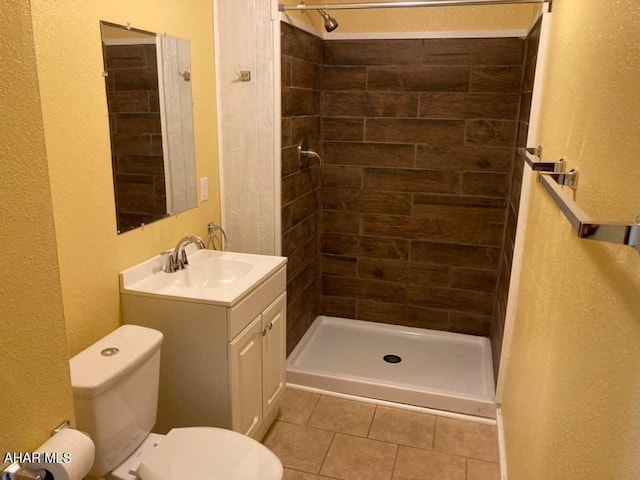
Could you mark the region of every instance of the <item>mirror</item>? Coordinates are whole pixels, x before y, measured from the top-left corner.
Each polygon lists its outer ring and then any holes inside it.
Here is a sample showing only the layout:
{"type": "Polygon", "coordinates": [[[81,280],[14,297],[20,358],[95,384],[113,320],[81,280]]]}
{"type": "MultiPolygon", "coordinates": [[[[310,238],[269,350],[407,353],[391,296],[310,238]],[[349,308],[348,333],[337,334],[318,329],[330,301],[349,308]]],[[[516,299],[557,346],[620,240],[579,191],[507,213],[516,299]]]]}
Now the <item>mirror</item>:
{"type": "Polygon", "coordinates": [[[195,151],[194,147],[189,42],[165,35],[161,35],[101,21],[102,44],[109,122],[114,189],[118,233],[122,233],[195,207],[197,203],[196,192],[195,151]]]}

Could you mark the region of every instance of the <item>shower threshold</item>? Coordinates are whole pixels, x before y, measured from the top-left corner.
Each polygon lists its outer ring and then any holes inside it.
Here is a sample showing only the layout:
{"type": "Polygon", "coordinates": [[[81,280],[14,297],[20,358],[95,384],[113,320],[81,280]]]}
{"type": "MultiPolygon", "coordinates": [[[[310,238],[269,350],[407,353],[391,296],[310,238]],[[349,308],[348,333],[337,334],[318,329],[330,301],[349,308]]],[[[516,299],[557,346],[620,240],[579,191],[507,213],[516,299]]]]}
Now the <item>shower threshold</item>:
{"type": "Polygon", "coordinates": [[[487,338],[468,335],[325,316],[318,316],[287,360],[287,382],[296,385],[352,395],[495,419],[494,384],[490,342],[487,338]]]}

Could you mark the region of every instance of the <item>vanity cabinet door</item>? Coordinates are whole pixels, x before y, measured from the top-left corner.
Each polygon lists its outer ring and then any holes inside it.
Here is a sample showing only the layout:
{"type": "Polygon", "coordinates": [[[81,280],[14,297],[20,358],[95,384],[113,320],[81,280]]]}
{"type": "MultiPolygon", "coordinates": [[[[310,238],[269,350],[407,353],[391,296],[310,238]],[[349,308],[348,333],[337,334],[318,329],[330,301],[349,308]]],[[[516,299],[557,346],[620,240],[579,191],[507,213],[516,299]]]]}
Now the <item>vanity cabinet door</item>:
{"type": "Polygon", "coordinates": [[[284,293],[262,313],[262,336],[263,392],[263,414],[266,419],[281,393],[284,392],[286,368],[286,293],[284,293]]]}
{"type": "Polygon", "coordinates": [[[229,344],[230,389],[232,426],[233,430],[250,436],[259,428],[262,422],[262,357],[262,316],[258,316],[254,321],[229,344]]]}

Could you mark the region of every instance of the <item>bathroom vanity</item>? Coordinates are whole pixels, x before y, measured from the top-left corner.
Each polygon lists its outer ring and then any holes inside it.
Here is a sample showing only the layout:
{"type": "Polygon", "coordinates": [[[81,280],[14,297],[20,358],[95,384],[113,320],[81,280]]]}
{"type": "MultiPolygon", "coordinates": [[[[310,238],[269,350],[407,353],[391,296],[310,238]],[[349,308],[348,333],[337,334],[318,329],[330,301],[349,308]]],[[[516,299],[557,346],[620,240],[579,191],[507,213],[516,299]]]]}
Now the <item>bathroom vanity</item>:
{"type": "Polygon", "coordinates": [[[165,334],[161,351],[160,387],[156,433],[166,433],[170,428],[188,426],[213,426],[227,428],[260,439],[273,421],[285,386],[286,324],[286,258],[204,250],[198,250],[189,254],[189,267],[177,272],[165,273],[163,259],[159,256],[120,273],[120,288],[124,322],[153,328],[165,334]]]}

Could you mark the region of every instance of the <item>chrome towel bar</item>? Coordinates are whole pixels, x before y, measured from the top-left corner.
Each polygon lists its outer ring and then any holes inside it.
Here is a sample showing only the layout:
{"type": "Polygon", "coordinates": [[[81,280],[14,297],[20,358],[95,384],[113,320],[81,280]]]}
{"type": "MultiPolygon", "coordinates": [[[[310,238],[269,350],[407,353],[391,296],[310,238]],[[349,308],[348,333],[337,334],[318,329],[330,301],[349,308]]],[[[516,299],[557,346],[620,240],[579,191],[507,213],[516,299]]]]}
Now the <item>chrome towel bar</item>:
{"type": "Polygon", "coordinates": [[[564,161],[558,162],[542,162],[529,152],[524,149],[518,149],[518,153],[527,163],[539,166],[538,170],[543,170],[542,165],[549,169],[538,173],[538,180],[548,193],[577,232],[579,238],[624,245],[631,247],[640,253],[640,216],[637,217],[635,222],[630,223],[597,221],[591,218],[575,201],[571,192],[564,190],[562,186],[567,186],[576,192],[578,173],[575,169],[564,173],[564,161]],[[551,163],[562,164],[561,170],[552,170],[551,163]]]}

